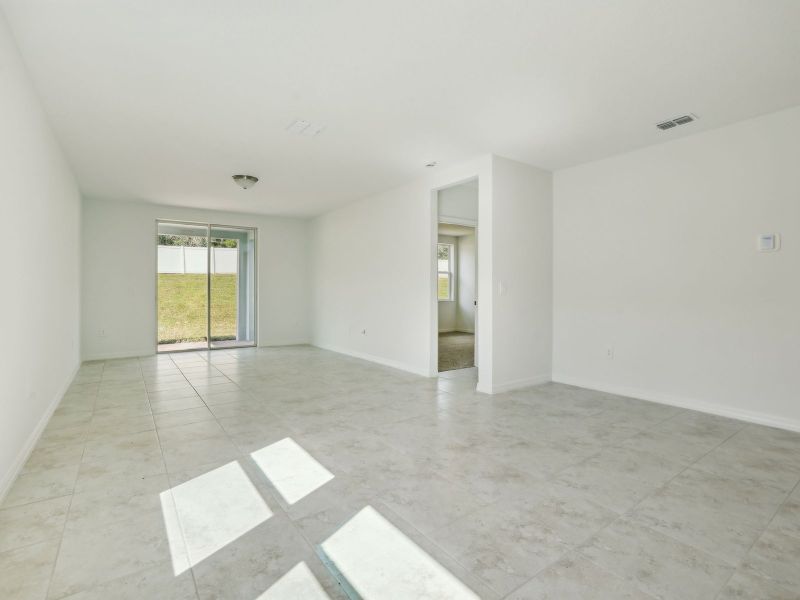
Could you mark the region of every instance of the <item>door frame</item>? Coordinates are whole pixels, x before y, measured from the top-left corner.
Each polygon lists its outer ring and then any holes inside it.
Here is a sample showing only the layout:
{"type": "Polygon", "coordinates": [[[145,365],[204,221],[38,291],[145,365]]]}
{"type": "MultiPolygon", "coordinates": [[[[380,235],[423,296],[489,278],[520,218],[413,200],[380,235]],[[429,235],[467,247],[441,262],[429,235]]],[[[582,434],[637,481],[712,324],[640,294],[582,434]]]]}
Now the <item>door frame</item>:
{"type": "MultiPolygon", "coordinates": [[[[479,368],[478,351],[478,311],[479,307],[478,302],[478,272],[479,268],[478,257],[478,221],[470,219],[463,219],[451,217],[447,217],[437,221],[437,233],[439,224],[459,225],[473,228],[475,239],[475,254],[474,259],[475,263],[473,304],[474,308],[474,317],[473,330],[474,340],[473,357],[474,367],[479,368]]],[[[437,371],[438,373],[438,294],[437,296],[437,308],[435,317],[436,321],[436,351],[437,371]]],[[[457,256],[457,261],[460,261],[460,256],[457,256]]],[[[438,275],[438,262],[437,264],[437,277],[438,275]]]]}
{"type": "MultiPolygon", "coordinates": [[[[241,225],[233,225],[185,220],[156,218],[155,223],[155,234],[156,248],[154,264],[155,278],[155,302],[154,306],[155,316],[155,354],[162,354],[186,352],[224,350],[258,347],[258,325],[259,317],[258,290],[258,228],[241,225]],[[207,320],[206,327],[207,338],[205,349],[190,348],[165,351],[159,351],[158,326],[158,285],[159,281],[158,264],[158,243],[159,227],[161,223],[180,225],[205,226],[207,235],[207,280],[206,291],[207,299],[206,316],[207,320]],[[211,246],[211,232],[213,228],[248,230],[253,231],[253,342],[235,346],[215,348],[211,346],[211,246]]],[[[237,297],[237,325],[239,318],[237,297]]]]}
{"type": "MultiPolygon", "coordinates": [[[[478,252],[480,241],[478,233],[480,218],[480,191],[479,195],[479,217],[477,221],[452,217],[447,217],[440,221],[439,214],[439,191],[473,181],[478,181],[480,186],[480,175],[476,174],[431,189],[430,198],[431,224],[429,249],[430,280],[429,297],[431,314],[429,377],[439,377],[438,362],[438,328],[439,324],[438,311],[438,274],[437,249],[439,223],[454,224],[475,227],[476,245],[475,262],[476,266],[475,281],[475,295],[478,300],[480,286],[478,274],[479,269],[478,252]]],[[[480,375],[478,335],[478,316],[480,308],[480,301],[475,306],[475,349],[474,362],[480,375]]]]}

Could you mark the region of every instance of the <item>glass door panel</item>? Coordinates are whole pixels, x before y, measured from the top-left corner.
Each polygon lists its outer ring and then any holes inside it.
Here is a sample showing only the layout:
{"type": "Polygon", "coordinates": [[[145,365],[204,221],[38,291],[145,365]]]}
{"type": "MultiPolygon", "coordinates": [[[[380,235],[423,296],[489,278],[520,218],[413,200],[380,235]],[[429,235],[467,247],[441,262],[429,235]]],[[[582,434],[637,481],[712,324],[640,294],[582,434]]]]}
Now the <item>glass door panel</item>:
{"type": "Polygon", "coordinates": [[[208,225],[168,222],[157,222],[157,321],[158,325],[157,346],[159,352],[199,349],[206,349],[208,345],[208,225]]]}
{"type": "Polygon", "coordinates": [[[255,311],[255,247],[256,235],[254,229],[235,227],[210,225],[210,255],[209,259],[210,285],[210,304],[209,308],[210,330],[210,348],[216,348],[247,346],[255,345],[256,336],[255,311]]]}

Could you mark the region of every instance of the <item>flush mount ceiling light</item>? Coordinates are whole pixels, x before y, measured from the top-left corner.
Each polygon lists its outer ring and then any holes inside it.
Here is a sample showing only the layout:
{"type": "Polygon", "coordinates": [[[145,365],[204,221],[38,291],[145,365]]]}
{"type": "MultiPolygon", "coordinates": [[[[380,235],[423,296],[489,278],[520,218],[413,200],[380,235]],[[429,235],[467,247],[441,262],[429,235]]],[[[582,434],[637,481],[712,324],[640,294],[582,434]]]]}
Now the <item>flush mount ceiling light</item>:
{"type": "Polygon", "coordinates": [[[247,175],[239,174],[232,176],[233,181],[243,189],[248,189],[254,185],[258,182],[258,178],[251,175],[247,175]]]}
{"type": "Polygon", "coordinates": [[[427,163],[426,162],[425,167],[430,168],[436,167],[438,164],[438,162],[436,161],[431,161],[427,163]]]}

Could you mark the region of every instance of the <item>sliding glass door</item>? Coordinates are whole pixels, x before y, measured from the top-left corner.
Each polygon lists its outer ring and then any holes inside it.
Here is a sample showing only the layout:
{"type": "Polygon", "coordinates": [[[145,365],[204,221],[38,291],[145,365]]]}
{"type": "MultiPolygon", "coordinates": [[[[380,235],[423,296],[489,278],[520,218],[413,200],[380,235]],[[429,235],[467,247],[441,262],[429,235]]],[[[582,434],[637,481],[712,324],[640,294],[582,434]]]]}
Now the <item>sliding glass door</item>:
{"type": "Polygon", "coordinates": [[[211,238],[210,289],[210,339],[212,348],[246,345],[253,345],[255,341],[255,308],[253,300],[255,293],[255,230],[246,228],[211,226],[210,233],[211,238]]]}
{"type": "Polygon", "coordinates": [[[159,352],[251,346],[256,344],[256,231],[252,228],[166,221],[157,221],[157,348],[159,352]]]}
{"type": "Polygon", "coordinates": [[[159,351],[203,349],[208,347],[208,229],[207,225],[158,222],[157,254],[157,294],[158,346],[159,351]]]}

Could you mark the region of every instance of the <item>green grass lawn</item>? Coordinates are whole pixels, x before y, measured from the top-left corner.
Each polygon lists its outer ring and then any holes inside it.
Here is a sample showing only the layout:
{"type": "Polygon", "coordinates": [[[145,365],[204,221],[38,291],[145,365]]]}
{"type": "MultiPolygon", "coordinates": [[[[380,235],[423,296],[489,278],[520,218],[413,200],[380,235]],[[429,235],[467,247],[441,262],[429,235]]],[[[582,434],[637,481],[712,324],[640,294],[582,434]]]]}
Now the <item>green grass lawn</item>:
{"type": "MultiPolygon", "coordinates": [[[[162,344],[195,341],[205,341],[207,336],[206,275],[200,274],[158,274],[158,342],[162,344]]],[[[212,341],[236,339],[236,320],[237,314],[236,291],[236,274],[211,275],[211,305],[212,341]]]]}

